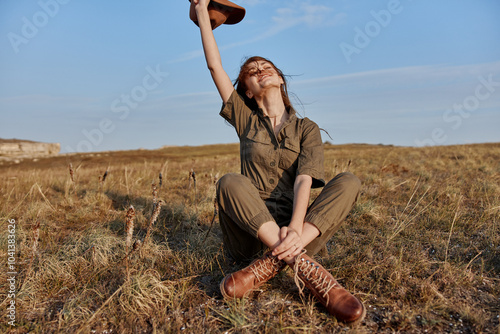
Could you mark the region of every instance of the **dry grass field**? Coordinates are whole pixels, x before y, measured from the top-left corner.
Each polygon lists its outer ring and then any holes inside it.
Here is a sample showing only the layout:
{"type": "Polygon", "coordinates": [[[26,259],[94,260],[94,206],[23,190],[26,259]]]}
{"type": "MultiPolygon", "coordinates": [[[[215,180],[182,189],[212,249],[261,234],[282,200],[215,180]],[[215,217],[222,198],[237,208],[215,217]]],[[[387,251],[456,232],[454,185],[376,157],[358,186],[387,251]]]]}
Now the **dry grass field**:
{"type": "Polygon", "coordinates": [[[338,322],[307,294],[301,295],[294,284],[291,270],[287,269],[246,300],[223,300],[217,287],[222,277],[238,268],[225,256],[217,218],[211,229],[214,210],[214,179],[226,173],[239,171],[238,145],[220,145],[197,147],[173,147],[151,151],[147,150],[68,155],[0,166],[0,214],[1,220],[0,251],[4,269],[0,271],[1,332],[26,333],[447,333],[499,333],[500,297],[500,144],[414,148],[370,145],[325,145],[327,178],[347,169],[363,180],[362,194],[345,223],[317,259],[347,288],[365,303],[368,315],[360,326],[352,328],[338,322]],[[9,325],[9,308],[15,300],[15,326],[9,325]],[[150,225],[153,209],[162,203],[157,219],[150,225]],[[126,223],[128,208],[132,205],[136,215],[126,223]],[[9,240],[15,240],[15,251],[9,255],[9,240]]]}

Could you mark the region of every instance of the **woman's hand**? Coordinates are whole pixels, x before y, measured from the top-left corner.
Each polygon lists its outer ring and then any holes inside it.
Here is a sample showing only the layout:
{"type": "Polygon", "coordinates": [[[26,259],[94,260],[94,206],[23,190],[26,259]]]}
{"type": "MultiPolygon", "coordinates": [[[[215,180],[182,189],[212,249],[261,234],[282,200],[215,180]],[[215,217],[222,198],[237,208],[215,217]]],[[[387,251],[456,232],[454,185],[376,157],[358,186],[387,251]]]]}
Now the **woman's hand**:
{"type": "Polygon", "coordinates": [[[202,8],[207,8],[210,1],[211,0],[191,0],[195,5],[195,9],[202,8]]]}
{"type": "Polygon", "coordinates": [[[301,237],[297,231],[287,226],[285,226],[280,229],[280,244],[274,249],[272,254],[280,259],[285,259],[285,261],[289,260],[291,261],[295,256],[299,255],[302,250],[304,246],[301,237]]]}

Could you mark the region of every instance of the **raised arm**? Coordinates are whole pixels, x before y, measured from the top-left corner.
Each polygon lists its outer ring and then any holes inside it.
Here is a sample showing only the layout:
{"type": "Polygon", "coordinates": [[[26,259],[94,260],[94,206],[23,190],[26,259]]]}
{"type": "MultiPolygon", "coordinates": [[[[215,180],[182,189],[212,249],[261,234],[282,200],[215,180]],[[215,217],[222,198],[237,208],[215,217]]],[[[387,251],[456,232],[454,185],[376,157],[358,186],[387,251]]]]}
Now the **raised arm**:
{"type": "Polygon", "coordinates": [[[207,64],[214,82],[224,103],[226,103],[234,90],[231,80],[223,68],[219,51],[211,26],[207,7],[210,0],[192,0],[194,3],[201,35],[202,43],[207,64]]]}

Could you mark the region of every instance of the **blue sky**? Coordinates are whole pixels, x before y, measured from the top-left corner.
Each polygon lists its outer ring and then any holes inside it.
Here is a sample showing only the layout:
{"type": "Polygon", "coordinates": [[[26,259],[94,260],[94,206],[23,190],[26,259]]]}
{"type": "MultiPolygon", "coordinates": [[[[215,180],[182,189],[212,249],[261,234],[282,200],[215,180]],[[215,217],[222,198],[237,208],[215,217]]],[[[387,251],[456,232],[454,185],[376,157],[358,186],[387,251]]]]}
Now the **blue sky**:
{"type": "MultiPolygon", "coordinates": [[[[236,78],[242,59],[247,56],[260,55],[269,58],[290,77],[289,88],[295,97],[291,100],[300,114],[315,121],[330,134],[331,139],[325,134],[322,138],[337,144],[350,143],[388,144],[409,146],[462,144],[500,141],[500,1],[496,0],[303,0],[234,0],[247,9],[246,17],[238,25],[224,25],[214,30],[225,68],[232,79],[236,78]]],[[[61,143],[61,152],[120,150],[143,148],[154,149],[166,145],[197,145],[237,142],[236,133],[218,114],[221,102],[205,65],[198,29],[188,18],[189,4],[187,0],[112,1],[82,0],[1,0],[0,8],[0,138],[14,138],[61,143]]]]}

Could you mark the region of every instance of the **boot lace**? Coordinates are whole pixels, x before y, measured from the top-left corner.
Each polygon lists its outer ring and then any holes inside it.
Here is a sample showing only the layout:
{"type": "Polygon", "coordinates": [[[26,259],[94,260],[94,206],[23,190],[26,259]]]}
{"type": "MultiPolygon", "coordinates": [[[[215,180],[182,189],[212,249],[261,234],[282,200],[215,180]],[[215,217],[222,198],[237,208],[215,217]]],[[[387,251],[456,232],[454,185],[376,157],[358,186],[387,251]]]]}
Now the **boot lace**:
{"type": "Polygon", "coordinates": [[[305,280],[326,299],[326,305],[330,304],[329,303],[329,291],[336,287],[340,287],[337,282],[334,281],[325,275],[320,269],[320,265],[316,264],[312,261],[306,260],[300,256],[307,252],[303,250],[304,251],[295,258],[294,271],[295,272],[294,279],[295,283],[299,290],[300,294],[303,294],[303,290],[305,286],[305,280]],[[299,277],[299,272],[300,272],[302,277],[299,277]]]}
{"type": "Polygon", "coordinates": [[[257,261],[249,268],[256,277],[259,282],[268,279],[272,275],[281,270],[284,266],[284,261],[280,260],[274,256],[267,255],[264,259],[257,261]]]}

